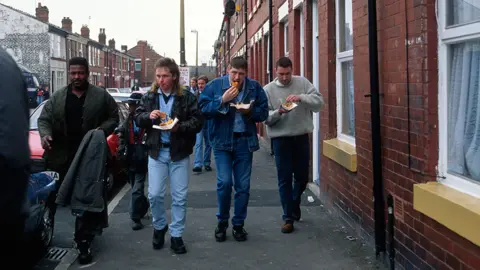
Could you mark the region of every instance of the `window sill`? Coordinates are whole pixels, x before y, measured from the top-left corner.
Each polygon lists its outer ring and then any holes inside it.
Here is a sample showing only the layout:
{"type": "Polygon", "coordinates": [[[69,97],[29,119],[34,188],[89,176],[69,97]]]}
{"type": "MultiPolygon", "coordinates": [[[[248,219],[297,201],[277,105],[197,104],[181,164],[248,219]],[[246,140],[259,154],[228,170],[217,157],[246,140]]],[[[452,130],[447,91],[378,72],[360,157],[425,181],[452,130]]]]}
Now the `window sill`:
{"type": "Polygon", "coordinates": [[[335,139],[327,140],[323,140],[323,155],[333,160],[352,172],[357,172],[357,155],[356,151],[355,146],[337,139],[336,137],[335,139]]]}
{"type": "Polygon", "coordinates": [[[437,182],[429,182],[427,183],[414,185],[414,198],[413,203],[414,209],[433,219],[463,237],[477,245],[480,246],[480,234],[477,232],[480,225],[480,199],[437,182]]]}

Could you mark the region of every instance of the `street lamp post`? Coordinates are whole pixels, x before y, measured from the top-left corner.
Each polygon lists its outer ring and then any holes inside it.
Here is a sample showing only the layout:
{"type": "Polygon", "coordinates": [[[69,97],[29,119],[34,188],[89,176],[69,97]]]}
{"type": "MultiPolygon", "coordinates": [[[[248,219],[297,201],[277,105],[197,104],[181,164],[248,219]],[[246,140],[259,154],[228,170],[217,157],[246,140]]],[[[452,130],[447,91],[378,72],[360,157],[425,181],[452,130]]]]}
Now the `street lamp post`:
{"type": "Polygon", "coordinates": [[[198,79],[199,74],[198,73],[198,31],[196,30],[191,30],[191,32],[196,34],[196,64],[195,71],[195,75],[198,79]]]}
{"type": "Polygon", "coordinates": [[[184,0],[180,0],[180,66],[184,67],[186,66],[185,53],[185,30],[184,11],[184,0]]]}
{"type": "Polygon", "coordinates": [[[148,65],[148,60],[149,62],[150,58],[146,58],[145,61],[145,82],[147,79],[147,71],[148,67],[147,69],[148,65]]]}

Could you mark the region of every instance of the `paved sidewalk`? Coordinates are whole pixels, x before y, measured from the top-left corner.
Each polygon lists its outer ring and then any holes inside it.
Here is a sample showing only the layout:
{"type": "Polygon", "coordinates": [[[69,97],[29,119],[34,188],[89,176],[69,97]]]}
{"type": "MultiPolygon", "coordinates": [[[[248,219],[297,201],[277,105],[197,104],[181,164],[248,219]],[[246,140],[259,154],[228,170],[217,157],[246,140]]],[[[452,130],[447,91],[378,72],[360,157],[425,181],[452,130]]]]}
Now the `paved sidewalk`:
{"type": "MultiPolygon", "coordinates": [[[[150,220],[145,220],[146,228],[135,232],[131,230],[128,209],[129,194],[125,196],[120,202],[110,216],[110,226],[101,237],[97,237],[92,248],[94,252],[94,262],[88,266],[81,266],[75,263],[68,269],[100,269],[105,270],[124,269],[266,269],[336,269],[374,269],[374,251],[366,248],[360,241],[347,239],[348,234],[344,227],[325,210],[317,199],[311,203],[307,201],[307,196],[314,196],[310,191],[306,190],[302,204],[302,220],[295,224],[296,232],[286,235],[281,233],[281,210],[276,181],[276,171],[273,158],[263,149],[255,153],[251,187],[251,194],[248,215],[245,227],[249,234],[249,239],[245,242],[236,242],[231,235],[231,226],[226,242],[220,243],[215,242],[213,234],[216,223],[216,187],[215,166],[213,171],[191,176],[189,191],[187,223],[184,239],[189,253],[182,255],[175,255],[169,249],[169,234],[164,249],[156,251],[151,246],[152,229],[150,220]]],[[[169,196],[166,203],[170,205],[169,196]]]]}

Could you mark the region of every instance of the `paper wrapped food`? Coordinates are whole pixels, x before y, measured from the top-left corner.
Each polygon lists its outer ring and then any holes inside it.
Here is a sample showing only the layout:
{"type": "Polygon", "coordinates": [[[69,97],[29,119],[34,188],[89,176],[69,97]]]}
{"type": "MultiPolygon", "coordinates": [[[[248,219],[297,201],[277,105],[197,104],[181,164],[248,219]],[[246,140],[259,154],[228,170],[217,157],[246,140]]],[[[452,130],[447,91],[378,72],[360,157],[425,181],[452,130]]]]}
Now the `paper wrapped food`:
{"type": "Polygon", "coordinates": [[[298,106],[298,104],[293,102],[286,102],[282,104],[282,108],[288,111],[290,111],[294,109],[294,108],[298,106]]]}
{"type": "Polygon", "coordinates": [[[252,100],[251,102],[246,104],[242,103],[230,103],[231,108],[232,107],[235,107],[238,111],[238,109],[242,109],[246,110],[250,109],[252,103],[253,105],[254,101],[252,100]]]}
{"type": "Polygon", "coordinates": [[[178,123],[178,119],[176,118],[174,119],[170,119],[167,121],[163,122],[158,125],[153,125],[152,127],[155,129],[163,130],[166,131],[170,130],[178,123]]]}

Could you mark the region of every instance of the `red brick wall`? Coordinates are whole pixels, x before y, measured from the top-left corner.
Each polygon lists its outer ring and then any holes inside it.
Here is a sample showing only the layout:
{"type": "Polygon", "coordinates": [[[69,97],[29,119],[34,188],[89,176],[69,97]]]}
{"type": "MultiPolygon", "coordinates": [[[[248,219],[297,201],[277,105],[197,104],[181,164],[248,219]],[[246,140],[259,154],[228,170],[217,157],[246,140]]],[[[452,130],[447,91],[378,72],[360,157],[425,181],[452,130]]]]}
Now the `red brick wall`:
{"type": "MultiPolygon", "coordinates": [[[[480,269],[480,248],[431,219],[413,209],[413,184],[435,180],[435,169],[438,159],[437,101],[438,97],[437,28],[435,14],[435,0],[387,0],[377,2],[378,46],[380,74],[381,110],[382,161],[385,195],[390,194],[394,197],[396,222],[395,233],[397,267],[408,269],[480,269]],[[408,117],[407,90],[410,94],[410,121],[408,117]],[[410,144],[408,144],[408,127],[410,122],[410,144]],[[408,40],[408,60],[405,52],[408,40]],[[405,1],[408,7],[405,13],[405,1]],[[409,70],[407,75],[407,62],[409,70]]],[[[327,157],[321,156],[321,191],[328,197],[328,202],[362,227],[366,234],[373,238],[373,178],[372,171],[370,99],[364,96],[370,93],[367,0],[353,0],[354,75],[356,132],[356,146],[358,162],[358,173],[351,173],[327,157]]],[[[318,0],[318,10],[311,10],[311,1],[304,1],[303,7],[305,36],[305,76],[312,80],[312,12],[319,12],[319,72],[320,90],[327,104],[321,114],[321,139],[331,139],[337,137],[336,109],[335,0],[318,0]]],[[[299,74],[300,52],[296,45],[299,38],[300,18],[294,11],[289,0],[289,55],[295,64],[294,73],[299,74]]],[[[255,65],[261,65],[266,72],[269,63],[261,64],[260,57],[266,58],[267,47],[261,41],[249,50],[250,77],[265,82],[267,75],[255,65]]],[[[278,21],[277,10],[285,0],[274,0],[273,29],[273,62],[283,55],[283,31],[278,21]]],[[[268,18],[268,1],[264,0],[248,25],[249,40],[260,29],[268,18]]],[[[241,34],[237,41],[232,38],[232,55],[244,45],[244,38],[241,34]]],[[[259,125],[260,135],[264,135],[263,125],[259,125]]]]}

